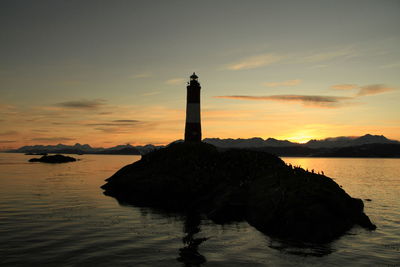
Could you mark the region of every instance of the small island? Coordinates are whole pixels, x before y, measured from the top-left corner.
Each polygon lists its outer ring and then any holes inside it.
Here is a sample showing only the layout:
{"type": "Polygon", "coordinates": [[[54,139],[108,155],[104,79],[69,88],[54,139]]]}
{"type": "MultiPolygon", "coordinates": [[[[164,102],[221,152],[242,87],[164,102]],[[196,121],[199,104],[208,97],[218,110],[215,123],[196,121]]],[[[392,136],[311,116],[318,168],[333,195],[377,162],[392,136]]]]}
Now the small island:
{"type": "Polygon", "coordinates": [[[45,155],[40,158],[33,158],[28,161],[31,162],[35,162],[52,163],[60,163],[75,162],[76,160],[75,158],[58,154],[56,155],[45,155]]]}
{"type": "Polygon", "coordinates": [[[219,152],[215,146],[200,142],[172,143],[165,148],[143,155],[142,159],[121,169],[108,179],[106,184],[102,186],[105,194],[114,197],[120,202],[141,206],[155,207],[186,214],[195,213],[206,217],[219,224],[245,220],[257,229],[271,236],[304,242],[325,243],[339,237],[356,224],[371,230],[377,228],[363,211],[363,201],[349,196],[343,189],[330,178],[323,175],[307,171],[299,167],[287,165],[279,158],[265,152],[240,149],[232,149],[219,152]]]}

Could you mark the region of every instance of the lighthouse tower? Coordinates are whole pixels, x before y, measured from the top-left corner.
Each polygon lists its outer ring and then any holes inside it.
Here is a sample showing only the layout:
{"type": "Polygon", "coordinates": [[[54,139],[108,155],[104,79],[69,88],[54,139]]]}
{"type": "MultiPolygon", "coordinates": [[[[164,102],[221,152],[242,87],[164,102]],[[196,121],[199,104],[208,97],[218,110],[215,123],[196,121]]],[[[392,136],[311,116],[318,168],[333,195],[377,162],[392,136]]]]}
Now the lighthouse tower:
{"type": "Polygon", "coordinates": [[[198,77],[194,72],[190,77],[190,81],[188,82],[187,91],[187,99],[186,114],[185,137],[185,142],[201,142],[201,130],[200,107],[200,91],[201,87],[198,81],[198,77]]]}

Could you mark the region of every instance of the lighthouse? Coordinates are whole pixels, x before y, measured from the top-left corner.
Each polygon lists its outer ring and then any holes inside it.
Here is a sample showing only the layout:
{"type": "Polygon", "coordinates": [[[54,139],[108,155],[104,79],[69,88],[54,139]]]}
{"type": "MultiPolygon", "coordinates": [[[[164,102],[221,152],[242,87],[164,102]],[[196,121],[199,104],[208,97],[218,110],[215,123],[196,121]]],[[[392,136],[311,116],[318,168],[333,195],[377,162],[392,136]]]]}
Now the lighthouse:
{"type": "Polygon", "coordinates": [[[188,82],[187,89],[187,97],[186,114],[185,137],[185,142],[201,142],[202,137],[201,132],[201,128],[200,105],[200,91],[201,87],[198,81],[198,77],[194,72],[190,77],[190,81],[188,82]]]}

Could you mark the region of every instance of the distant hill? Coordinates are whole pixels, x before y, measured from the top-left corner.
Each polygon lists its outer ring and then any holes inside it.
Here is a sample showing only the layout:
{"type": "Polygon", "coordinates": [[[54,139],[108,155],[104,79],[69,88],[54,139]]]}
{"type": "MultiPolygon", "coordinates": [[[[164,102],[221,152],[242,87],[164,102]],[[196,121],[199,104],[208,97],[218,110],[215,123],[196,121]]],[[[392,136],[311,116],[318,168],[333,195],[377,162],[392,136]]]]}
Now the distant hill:
{"type": "Polygon", "coordinates": [[[267,147],[296,147],[300,146],[310,148],[325,148],[344,147],[357,146],[367,144],[400,144],[400,142],[398,141],[388,139],[382,135],[373,135],[367,134],[360,137],[335,137],[318,140],[311,140],[304,144],[297,143],[286,140],[278,140],[273,138],[263,139],[258,137],[246,139],[229,139],[209,138],[205,138],[203,141],[221,148],[244,148],[267,147]]]}
{"type": "MultiPolygon", "coordinates": [[[[235,139],[205,138],[203,142],[211,144],[222,150],[234,148],[244,148],[252,150],[263,151],[279,156],[319,157],[400,157],[400,142],[395,140],[388,139],[382,135],[373,135],[367,134],[360,137],[335,137],[318,140],[311,140],[304,144],[297,143],[286,140],[279,140],[272,138],[264,139],[257,137],[246,139],[235,139]]],[[[110,154],[133,155],[142,155],[164,146],[147,145],[143,146],[133,146],[129,144],[116,146],[109,148],[94,148],[87,144],[82,145],[78,143],[72,146],[60,144],[43,146],[45,145],[24,146],[17,149],[10,150],[6,152],[25,153],[54,153],[77,154],[110,154]]],[[[184,140],[178,140],[172,143],[181,142],[184,140]]]]}
{"type": "Polygon", "coordinates": [[[294,143],[287,140],[279,140],[272,138],[265,139],[265,140],[259,137],[253,137],[255,138],[244,139],[238,138],[240,139],[230,139],[210,138],[206,138],[202,141],[213,145],[217,147],[226,148],[249,148],[269,146],[272,147],[283,147],[298,146],[299,144],[298,143],[294,143]]]}
{"type": "Polygon", "coordinates": [[[398,141],[388,139],[382,135],[373,135],[367,134],[360,137],[342,137],[328,138],[320,140],[311,140],[304,145],[311,148],[326,148],[343,147],[358,146],[368,144],[400,144],[400,142],[398,141]]]}
{"type": "Polygon", "coordinates": [[[372,157],[381,158],[400,158],[400,144],[366,144],[358,146],[343,147],[323,148],[311,148],[303,146],[291,147],[263,147],[249,148],[250,150],[263,151],[278,156],[306,157],[360,157],[364,158],[367,157],[374,158],[372,157]]]}
{"type": "Polygon", "coordinates": [[[375,143],[373,144],[365,144],[357,146],[345,147],[337,148],[333,148],[320,151],[313,156],[321,157],[356,157],[387,158],[400,158],[400,144],[390,144],[392,143],[384,144],[379,144],[375,143]]]}
{"type": "Polygon", "coordinates": [[[51,145],[43,146],[45,145],[24,146],[17,149],[10,150],[6,152],[21,153],[53,153],[76,154],[109,154],[140,155],[145,154],[156,149],[160,148],[161,146],[148,145],[142,146],[133,146],[129,144],[123,145],[119,145],[114,147],[108,148],[94,148],[87,144],[82,145],[78,143],[72,146],[60,144],[56,145],[51,145]]]}
{"type": "Polygon", "coordinates": [[[400,142],[395,140],[391,140],[381,135],[372,135],[368,134],[360,137],[340,137],[328,138],[320,140],[311,140],[304,144],[296,143],[285,140],[279,140],[271,138],[265,139],[260,138],[238,139],[229,139],[207,138],[202,141],[212,144],[221,149],[238,148],[245,148],[258,151],[264,151],[279,156],[319,157],[400,157],[400,142]]]}

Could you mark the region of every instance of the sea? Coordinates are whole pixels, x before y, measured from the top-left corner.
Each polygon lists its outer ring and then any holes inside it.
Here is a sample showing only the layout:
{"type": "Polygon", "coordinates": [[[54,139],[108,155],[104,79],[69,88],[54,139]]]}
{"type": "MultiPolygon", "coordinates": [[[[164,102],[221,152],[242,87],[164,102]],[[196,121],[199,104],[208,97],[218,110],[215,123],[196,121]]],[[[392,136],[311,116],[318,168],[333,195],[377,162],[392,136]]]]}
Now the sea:
{"type": "Polygon", "coordinates": [[[115,155],[78,155],[79,161],[61,164],[29,163],[31,156],[11,153],[0,153],[0,266],[384,266],[389,267],[400,266],[400,159],[364,158],[320,158],[288,157],[282,158],[285,162],[332,177],[350,196],[364,200],[366,213],[377,227],[374,232],[355,226],[344,235],[330,243],[321,245],[309,244],[296,244],[272,238],[260,232],[245,222],[217,225],[206,219],[202,219],[196,237],[208,239],[199,245],[198,252],[206,261],[196,264],[179,260],[180,249],[184,247],[185,218],[178,214],[167,214],[154,209],[121,204],[113,198],[104,195],[100,187],[104,181],[122,167],[139,160],[141,156],[115,155]]]}

